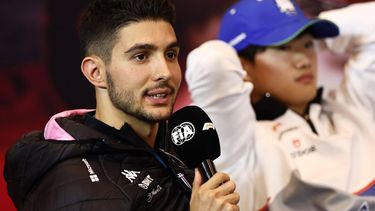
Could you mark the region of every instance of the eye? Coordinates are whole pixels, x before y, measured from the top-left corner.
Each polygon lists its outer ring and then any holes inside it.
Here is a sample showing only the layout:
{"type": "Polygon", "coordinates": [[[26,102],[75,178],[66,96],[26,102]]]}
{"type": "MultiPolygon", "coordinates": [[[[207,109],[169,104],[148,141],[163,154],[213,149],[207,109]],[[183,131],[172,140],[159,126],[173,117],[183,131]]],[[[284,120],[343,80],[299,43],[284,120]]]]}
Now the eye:
{"type": "Polygon", "coordinates": [[[309,41],[307,42],[306,42],[304,46],[305,46],[306,49],[309,49],[314,48],[315,45],[313,41],[309,41]]]}
{"type": "Polygon", "coordinates": [[[171,51],[167,51],[165,55],[166,55],[167,59],[171,60],[175,60],[178,56],[178,51],[176,50],[169,50],[171,51]]]}
{"type": "Polygon", "coordinates": [[[135,60],[141,62],[145,61],[147,59],[147,55],[144,53],[139,53],[141,54],[136,54],[134,57],[135,60]]]}
{"type": "Polygon", "coordinates": [[[276,47],[277,49],[283,51],[287,51],[291,50],[291,46],[289,45],[284,45],[276,47]]]}

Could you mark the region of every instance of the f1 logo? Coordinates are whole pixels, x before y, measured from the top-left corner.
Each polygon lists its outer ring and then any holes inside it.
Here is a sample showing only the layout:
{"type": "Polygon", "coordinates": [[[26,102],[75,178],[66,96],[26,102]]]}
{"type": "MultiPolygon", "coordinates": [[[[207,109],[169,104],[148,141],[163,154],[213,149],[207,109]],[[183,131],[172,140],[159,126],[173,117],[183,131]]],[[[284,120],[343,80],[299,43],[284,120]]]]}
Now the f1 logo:
{"type": "Polygon", "coordinates": [[[207,130],[211,129],[215,130],[215,125],[214,127],[213,123],[209,122],[206,122],[204,125],[202,130],[204,131],[207,130]]]}

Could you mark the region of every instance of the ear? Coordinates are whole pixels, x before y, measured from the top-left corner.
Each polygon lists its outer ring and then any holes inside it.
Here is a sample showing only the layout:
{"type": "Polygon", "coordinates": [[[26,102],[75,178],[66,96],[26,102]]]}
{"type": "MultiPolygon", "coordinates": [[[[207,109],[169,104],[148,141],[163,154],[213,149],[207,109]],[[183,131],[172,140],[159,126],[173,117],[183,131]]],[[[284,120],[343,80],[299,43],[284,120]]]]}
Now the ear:
{"type": "Polygon", "coordinates": [[[96,87],[101,88],[105,88],[107,87],[106,82],[105,65],[103,61],[103,60],[98,57],[94,56],[88,56],[83,59],[81,65],[81,70],[84,75],[88,80],[88,81],[96,87]]]}
{"type": "Polygon", "coordinates": [[[251,74],[254,68],[254,64],[252,62],[245,58],[240,56],[240,59],[242,66],[246,72],[246,77],[245,75],[244,81],[248,81],[251,82],[252,80],[251,75],[253,74],[251,74]]]}

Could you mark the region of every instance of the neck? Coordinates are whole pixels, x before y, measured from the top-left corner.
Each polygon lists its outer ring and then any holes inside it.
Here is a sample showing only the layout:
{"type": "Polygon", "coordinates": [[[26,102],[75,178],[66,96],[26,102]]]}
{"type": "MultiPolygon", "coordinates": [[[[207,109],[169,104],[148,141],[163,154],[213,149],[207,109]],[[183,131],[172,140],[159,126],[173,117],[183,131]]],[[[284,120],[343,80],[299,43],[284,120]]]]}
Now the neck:
{"type": "Polygon", "coordinates": [[[303,116],[305,115],[308,104],[304,103],[304,104],[293,105],[289,105],[288,107],[295,112],[300,115],[303,116]]]}

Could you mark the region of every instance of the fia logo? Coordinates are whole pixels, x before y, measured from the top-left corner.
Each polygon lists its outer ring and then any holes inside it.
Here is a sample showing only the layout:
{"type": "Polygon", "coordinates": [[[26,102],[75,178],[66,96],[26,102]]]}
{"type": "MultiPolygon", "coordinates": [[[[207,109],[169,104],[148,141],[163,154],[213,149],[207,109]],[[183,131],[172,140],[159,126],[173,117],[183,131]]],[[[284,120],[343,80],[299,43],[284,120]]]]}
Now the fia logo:
{"type": "Polygon", "coordinates": [[[275,0],[276,3],[279,8],[281,13],[284,13],[288,15],[294,15],[296,14],[296,10],[293,4],[290,0],[275,0]]]}
{"type": "Polygon", "coordinates": [[[140,175],[140,171],[134,171],[124,170],[120,173],[123,174],[132,184],[133,182],[137,177],[139,173],[140,175]]]}
{"type": "Polygon", "coordinates": [[[153,181],[155,179],[152,179],[150,175],[147,175],[145,179],[139,184],[137,185],[140,187],[146,190],[147,190],[149,186],[153,181]]]}
{"type": "Polygon", "coordinates": [[[173,128],[171,135],[172,140],[175,145],[181,145],[190,140],[194,137],[195,134],[195,130],[194,125],[189,122],[184,122],[179,125],[173,128]]]}

